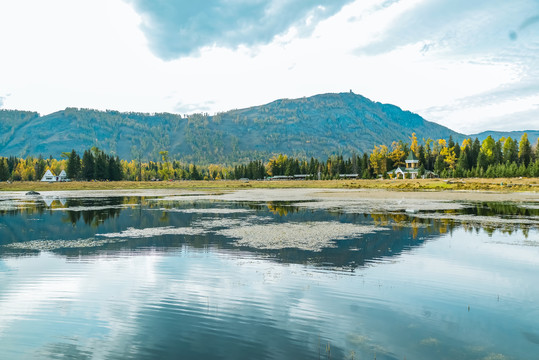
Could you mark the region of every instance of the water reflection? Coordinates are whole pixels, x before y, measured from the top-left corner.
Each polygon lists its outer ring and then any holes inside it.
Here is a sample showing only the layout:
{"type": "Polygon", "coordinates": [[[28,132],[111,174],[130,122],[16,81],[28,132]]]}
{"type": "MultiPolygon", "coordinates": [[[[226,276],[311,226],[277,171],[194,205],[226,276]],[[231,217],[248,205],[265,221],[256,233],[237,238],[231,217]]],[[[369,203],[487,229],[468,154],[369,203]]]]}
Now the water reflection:
{"type": "Polygon", "coordinates": [[[0,254],[6,255],[29,254],[45,250],[68,256],[92,255],[104,252],[144,250],[150,248],[162,251],[169,251],[187,244],[194,248],[206,248],[212,246],[223,249],[236,249],[237,247],[231,239],[218,234],[217,230],[238,224],[250,216],[256,216],[262,224],[295,222],[300,223],[334,220],[345,223],[385,225],[392,221],[392,228],[383,229],[374,234],[368,234],[336,241],[334,247],[328,247],[316,252],[289,248],[270,250],[259,249],[242,245],[242,250],[263,254],[284,263],[298,263],[354,269],[374,259],[396,255],[408,248],[419,245],[428,238],[436,234],[434,227],[435,221],[431,219],[415,220],[406,226],[406,219],[396,215],[376,215],[350,214],[330,215],[323,211],[300,210],[285,203],[279,204],[273,203],[261,205],[249,204],[227,204],[212,202],[189,204],[180,203],[163,205],[157,202],[138,198],[110,198],[106,199],[76,199],[67,201],[62,211],[54,209],[43,210],[42,204],[36,202],[35,209],[41,209],[38,216],[27,208],[18,216],[0,219],[2,232],[0,254]],[[134,238],[127,235],[113,241],[105,241],[99,234],[120,233],[130,228],[141,229],[160,229],[168,226],[176,228],[211,227],[200,234],[174,235],[134,238]],[[211,213],[216,209],[226,209],[245,208],[248,212],[234,212],[222,214],[211,213]],[[217,216],[224,226],[212,227],[211,223],[217,216]],[[181,212],[177,210],[195,208],[203,211],[197,212],[181,212]],[[387,217],[382,222],[380,217],[387,217]],[[419,220],[423,226],[417,225],[419,220]]]}
{"type": "Polygon", "coordinates": [[[439,235],[453,232],[460,228],[470,232],[477,232],[482,228],[490,237],[497,231],[510,235],[520,230],[527,239],[531,230],[538,225],[539,209],[532,206],[498,203],[472,203],[458,209],[440,211],[349,213],[338,210],[329,211],[299,207],[287,202],[226,202],[213,200],[195,201],[160,201],[157,197],[126,197],[86,198],[57,198],[47,197],[48,201],[40,197],[0,201],[0,256],[10,256],[36,254],[44,250],[67,256],[93,255],[105,252],[145,250],[149,248],[164,252],[188,245],[194,248],[216,247],[220,249],[237,249],[238,245],[234,240],[222,235],[222,229],[233,227],[240,228],[255,224],[304,224],[306,230],[312,224],[328,221],[374,227],[377,232],[341,238],[335,233],[337,240],[329,243],[318,251],[288,246],[281,248],[267,249],[246,245],[239,246],[244,251],[249,251],[272,258],[280,262],[315,265],[353,270],[357,267],[382,258],[394,257],[439,235]],[[178,229],[201,229],[197,232],[160,231],[153,236],[137,237],[130,236],[125,230],[130,228],[154,230],[165,228],[178,229]],[[107,238],[108,233],[121,234],[115,239],[107,238]]]}
{"type": "Polygon", "coordinates": [[[533,359],[537,351],[539,333],[536,276],[539,270],[537,218],[539,209],[527,205],[480,203],[468,204],[456,210],[406,212],[398,211],[348,212],[342,209],[324,210],[297,206],[284,202],[178,201],[139,197],[116,197],[96,199],[81,198],[47,203],[39,199],[0,200],[0,294],[0,358],[76,358],[128,359],[167,358],[353,359],[533,359]],[[266,249],[238,244],[237,239],[225,236],[227,230],[293,228],[303,229],[322,223],[335,232],[335,239],[315,251],[291,247],[266,249]],[[376,231],[343,233],[349,226],[376,231]]]}

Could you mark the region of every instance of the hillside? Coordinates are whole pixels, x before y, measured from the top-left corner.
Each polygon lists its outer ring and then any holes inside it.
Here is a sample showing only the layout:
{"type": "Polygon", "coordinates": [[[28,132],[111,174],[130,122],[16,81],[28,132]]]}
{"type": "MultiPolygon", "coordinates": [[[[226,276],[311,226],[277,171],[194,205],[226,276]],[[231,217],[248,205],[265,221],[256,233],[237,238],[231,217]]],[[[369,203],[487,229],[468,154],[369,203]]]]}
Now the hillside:
{"type": "Polygon", "coordinates": [[[306,98],[278,100],[265,105],[230,111],[212,116],[197,114],[186,117],[167,113],[157,114],[127,113],[71,108],[41,117],[36,113],[0,110],[0,156],[14,155],[19,156],[38,155],[59,157],[61,153],[74,149],[80,152],[93,146],[97,146],[107,152],[116,154],[125,159],[153,160],[159,157],[159,151],[167,150],[171,159],[175,159],[200,163],[229,163],[257,159],[266,159],[275,154],[282,153],[305,158],[313,157],[324,158],[334,154],[350,155],[356,152],[370,151],[375,144],[390,144],[395,140],[408,141],[412,132],[416,132],[418,138],[447,138],[451,135],[457,140],[464,136],[437,124],[425,120],[418,115],[388,104],[382,104],[352,93],[318,95],[306,98]]]}

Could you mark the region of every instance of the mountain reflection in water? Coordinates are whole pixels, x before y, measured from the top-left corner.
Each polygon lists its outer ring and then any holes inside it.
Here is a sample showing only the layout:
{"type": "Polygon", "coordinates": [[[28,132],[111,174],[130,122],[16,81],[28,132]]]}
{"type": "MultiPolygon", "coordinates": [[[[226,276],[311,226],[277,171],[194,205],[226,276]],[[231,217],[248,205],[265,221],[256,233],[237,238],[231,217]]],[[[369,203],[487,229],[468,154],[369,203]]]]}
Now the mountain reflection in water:
{"type": "MultiPolygon", "coordinates": [[[[265,222],[284,223],[288,222],[323,221],[336,218],[340,222],[373,223],[378,226],[391,225],[391,229],[384,230],[373,234],[366,234],[360,238],[339,240],[335,248],[324,249],[318,253],[290,248],[275,250],[262,250],[242,247],[242,250],[253,251],[264,254],[283,262],[320,264],[338,267],[351,267],[360,266],[373,259],[397,254],[405,249],[422,243],[429,236],[440,232],[436,229],[437,222],[430,219],[414,219],[410,221],[406,215],[398,214],[333,214],[322,211],[309,211],[283,203],[272,203],[262,204],[242,203],[224,204],[220,202],[172,203],[163,203],[138,197],[113,197],[89,199],[68,199],[64,201],[42,202],[38,200],[33,204],[23,203],[20,208],[4,211],[10,217],[2,217],[2,236],[0,252],[4,254],[28,254],[37,251],[30,248],[21,250],[10,248],[9,244],[40,240],[72,240],[93,238],[99,233],[119,232],[128,228],[147,228],[168,226],[187,227],[200,220],[206,220],[214,207],[245,208],[258,216],[264,217],[265,222]],[[198,209],[203,211],[196,213],[167,211],[174,209],[198,209]]],[[[83,247],[76,249],[53,249],[55,253],[66,255],[90,255],[105,251],[132,250],[152,248],[164,251],[180,247],[186,244],[195,248],[204,248],[210,246],[221,248],[236,248],[230,240],[211,232],[203,235],[183,236],[163,236],[147,238],[124,239],[126,241],[106,243],[98,247],[83,247]]],[[[243,213],[232,213],[219,216],[226,219],[238,219],[247,216],[243,213]]]]}
{"type": "Polygon", "coordinates": [[[311,251],[290,247],[275,249],[263,249],[241,246],[241,250],[254,252],[284,263],[308,264],[352,270],[373,260],[392,257],[442,234],[451,233],[459,226],[470,232],[483,228],[490,235],[496,230],[510,234],[520,229],[527,238],[532,222],[478,222],[475,218],[488,216],[514,219],[539,217],[539,209],[501,203],[474,203],[457,210],[427,211],[410,214],[403,212],[377,212],[358,214],[335,210],[317,210],[295,206],[290,202],[226,202],[214,200],[184,201],[161,201],[156,197],[69,198],[36,197],[11,202],[5,206],[0,206],[0,256],[28,255],[39,252],[39,247],[24,246],[25,242],[58,241],[58,247],[49,249],[59,255],[72,256],[94,255],[105,252],[154,250],[167,251],[187,245],[196,248],[238,249],[234,241],[223,236],[217,231],[205,231],[198,234],[149,236],[134,238],[124,235],[120,241],[102,241],[101,234],[120,233],[126,229],[145,229],[169,227],[191,228],[201,222],[216,218],[226,222],[220,228],[227,227],[226,221],[241,221],[251,216],[259,217],[263,224],[277,223],[285,226],[289,223],[309,224],[313,222],[333,221],[373,226],[379,231],[358,236],[340,239],[320,251],[311,251]],[[78,247],[76,241],[89,238],[78,247]],[[70,245],[62,248],[60,240],[70,245]]]}

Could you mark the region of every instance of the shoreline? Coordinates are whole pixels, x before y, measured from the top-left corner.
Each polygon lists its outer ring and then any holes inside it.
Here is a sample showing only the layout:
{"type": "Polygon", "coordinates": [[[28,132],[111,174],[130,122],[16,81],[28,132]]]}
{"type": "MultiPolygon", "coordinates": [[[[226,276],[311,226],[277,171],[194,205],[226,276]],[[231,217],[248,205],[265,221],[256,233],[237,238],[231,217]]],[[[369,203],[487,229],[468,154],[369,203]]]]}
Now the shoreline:
{"type": "Polygon", "coordinates": [[[40,197],[49,198],[81,198],[90,197],[94,198],[123,196],[128,197],[160,197],[164,199],[192,201],[201,200],[274,202],[307,202],[342,203],[391,201],[401,204],[421,204],[447,202],[516,202],[539,203],[539,191],[522,191],[504,192],[487,190],[398,191],[391,189],[374,189],[316,188],[291,188],[206,188],[171,188],[123,189],[50,189],[39,191],[39,195],[26,195],[26,190],[9,190],[0,191],[0,199],[20,199],[40,197]]]}
{"type": "Polygon", "coordinates": [[[288,180],[282,181],[252,180],[248,181],[232,180],[208,180],[191,181],[187,180],[171,181],[148,181],[144,182],[126,181],[112,182],[82,181],[51,183],[46,183],[38,181],[28,182],[0,182],[0,192],[25,191],[62,191],[85,190],[186,190],[212,191],[252,189],[362,189],[394,191],[399,193],[416,192],[427,194],[431,192],[474,191],[486,192],[493,191],[498,193],[539,192],[539,178],[467,178],[465,179],[423,179],[391,180],[288,180]]]}

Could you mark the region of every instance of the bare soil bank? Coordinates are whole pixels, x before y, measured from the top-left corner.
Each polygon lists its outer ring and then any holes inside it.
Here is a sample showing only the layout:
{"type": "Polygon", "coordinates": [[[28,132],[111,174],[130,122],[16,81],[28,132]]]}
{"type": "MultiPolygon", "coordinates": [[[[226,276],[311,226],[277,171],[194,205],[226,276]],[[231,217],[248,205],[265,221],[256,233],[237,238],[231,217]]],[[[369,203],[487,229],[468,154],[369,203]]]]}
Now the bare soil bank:
{"type": "MultiPolygon", "coordinates": [[[[305,202],[310,201],[335,204],[366,203],[372,201],[383,205],[385,199],[387,204],[396,204],[400,207],[406,208],[415,205],[422,208],[429,204],[429,209],[445,208],[448,202],[459,201],[506,201],[539,203],[539,191],[498,191],[476,190],[439,190],[397,191],[393,189],[370,189],[366,188],[358,189],[326,188],[205,188],[158,188],[136,189],[113,189],[99,188],[79,190],[52,186],[44,191],[40,190],[40,194],[45,197],[71,198],[88,197],[135,196],[159,196],[163,199],[189,201],[205,200],[248,201],[270,202],[274,201],[305,202]]],[[[27,198],[26,190],[19,190],[11,191],[4,189],[0,194],[0,199],[27,198]]]]}

